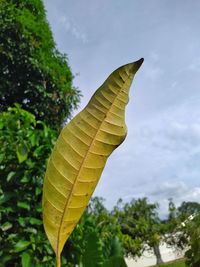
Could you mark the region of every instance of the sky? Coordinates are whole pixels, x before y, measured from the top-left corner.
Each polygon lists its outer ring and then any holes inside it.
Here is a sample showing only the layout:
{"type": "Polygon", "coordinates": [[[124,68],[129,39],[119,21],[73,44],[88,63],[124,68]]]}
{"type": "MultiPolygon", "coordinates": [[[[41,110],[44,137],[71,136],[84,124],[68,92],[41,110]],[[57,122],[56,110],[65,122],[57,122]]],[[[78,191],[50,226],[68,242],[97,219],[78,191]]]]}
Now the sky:
{"type": "Polygon", "coordinates": [[[120,197],[127,203],[134,198],[146,197],[151,201],[160,203],[160,215],[166,215],[168,208],[168,199],[172,197],[177,206],[183,201],[200,201],[200,79],[200,18],[199,14],[200,6],[200,0],[124,0],[76,0],[44,0],[48,20],[52,29],[55,41],[60,52],[67,54],[69,64],[75,77],[74,86],[78,87],[83,96],[78,110],[73,115],[77,114],[87,103],[94,92],[104,81],[111,72],[120,66],[144,57],[144,63],[136,75],[131,88],[130,100],[126,110],[126,122],[128,129],[128,135],[125,141],[110,157],[94,194],[105,198],[105,206],[110,209],[114,206],[120,197]]]}

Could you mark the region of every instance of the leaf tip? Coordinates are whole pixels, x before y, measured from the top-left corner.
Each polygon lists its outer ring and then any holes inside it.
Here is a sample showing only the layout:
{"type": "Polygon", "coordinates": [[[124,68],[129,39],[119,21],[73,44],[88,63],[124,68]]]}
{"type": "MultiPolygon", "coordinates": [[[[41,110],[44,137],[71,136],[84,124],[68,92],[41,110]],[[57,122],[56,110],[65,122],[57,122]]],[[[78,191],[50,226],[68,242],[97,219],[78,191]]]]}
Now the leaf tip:
{"type": "Polygon", "coordinates": [[[144,62],[144,58],[143,58],[139,59],[139,60],[132,63],[133,67],[134,74],[135,73],[136,73],[143,63],[144,62]]]}

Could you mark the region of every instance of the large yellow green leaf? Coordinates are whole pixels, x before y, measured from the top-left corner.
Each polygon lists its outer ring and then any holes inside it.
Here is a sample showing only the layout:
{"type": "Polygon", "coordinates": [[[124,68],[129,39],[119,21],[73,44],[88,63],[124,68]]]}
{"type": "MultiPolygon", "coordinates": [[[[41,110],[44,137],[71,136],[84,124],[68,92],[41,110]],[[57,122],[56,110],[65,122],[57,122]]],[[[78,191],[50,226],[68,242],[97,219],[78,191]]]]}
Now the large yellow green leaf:
{"type": "Polygon", "coordinates": [[[44,181],[43,196],[43,215],[44,227],[49,240],[56,254],[57,260],[57,266],[60,266],[60,254],[67,239],[75,227],[88,203],[101,175],[108,157],[124,140],[127,132],[125,121],[125,107],[128,102],[129,89],[135,74],[144,60],[140,60],[123,66],[114,71],[106,80],[94,94],[86,107],[65,126],[61,132],[49,160],[44,181]]]}

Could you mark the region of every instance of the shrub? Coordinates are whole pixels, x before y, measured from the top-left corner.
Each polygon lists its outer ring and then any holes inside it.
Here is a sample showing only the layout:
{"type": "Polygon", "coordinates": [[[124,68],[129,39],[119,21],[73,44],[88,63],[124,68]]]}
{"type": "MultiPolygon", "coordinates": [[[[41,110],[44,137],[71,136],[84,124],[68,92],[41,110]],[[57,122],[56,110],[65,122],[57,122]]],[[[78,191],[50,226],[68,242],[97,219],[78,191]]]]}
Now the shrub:
{"type": "Polygon", "coordinates": [[[0,189],[1,223],[0,238],[1,247],[0,258],[1,266],[21,266],[21,261],[25,262],[31,260],[34,266],[53,266],[52,251],[44,232],[42,224],[41,213],[41,197],[43,178],[45,167],[45,163],[47,159],[57,135],[55,131],[49,128],[42,122],[36,120],[34,115],[20,108],[17,104],[14,108],[10,108],[1,114],[0,121],[1,136],[0,137],[0,166],[2,175],[0,189]]]}

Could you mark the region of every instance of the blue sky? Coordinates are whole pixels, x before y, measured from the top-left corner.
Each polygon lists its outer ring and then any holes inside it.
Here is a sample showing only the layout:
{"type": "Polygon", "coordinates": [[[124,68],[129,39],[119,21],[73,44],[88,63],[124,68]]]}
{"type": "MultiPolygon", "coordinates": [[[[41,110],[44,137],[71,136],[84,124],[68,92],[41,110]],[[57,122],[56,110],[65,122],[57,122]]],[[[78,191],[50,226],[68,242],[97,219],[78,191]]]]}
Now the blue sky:
{"type": "Polygon", "coordinates": [[[126,113],[126,123],[128,127],[128,135],[125,141],[112,155],[109,160],[94,195],[103,196],[106,200],[106,206],[110,209],[115,203],[119,197],[129,202],[132,198],[147,197],[152,201],[159,201],[161,214],[167,214],[168,198],[172,197],[178,206],[182,201],[200,201],[200,112],[200,18],[199,14],[200,6],[200,0],[176,0],[172,1],[164,0],[90,0],[84,1],[44,0],[48,20],[52,29],[59,51],[67,54],[72,71],[75,76],[74,83],[81,91],[83,95],[80,106],[79,111],[86,105],[93,93],[102,83],[112,71],[122,65],[143,57],[145,60],[133,83],[129,102],[126,113]]]}

